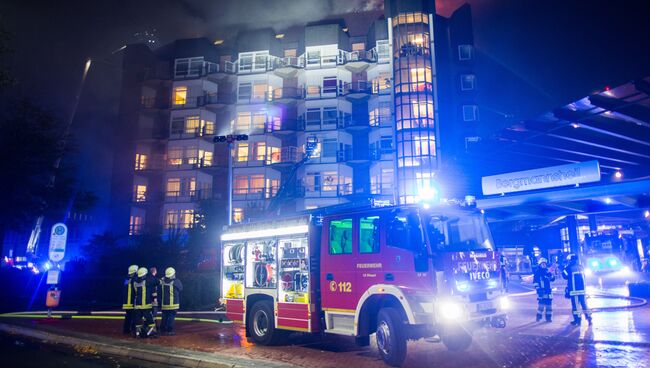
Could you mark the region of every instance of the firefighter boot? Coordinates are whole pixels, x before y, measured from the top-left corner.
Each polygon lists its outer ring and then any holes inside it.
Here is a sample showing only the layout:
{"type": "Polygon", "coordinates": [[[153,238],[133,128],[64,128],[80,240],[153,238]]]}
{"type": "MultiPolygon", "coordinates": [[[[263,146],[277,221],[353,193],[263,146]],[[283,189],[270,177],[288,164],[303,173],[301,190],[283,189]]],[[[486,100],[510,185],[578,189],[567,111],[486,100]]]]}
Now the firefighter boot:
{"type": "Polygon", "coordinates": [[[592,318],[590,314],[586,314],[585,318],[587,319],[589,325],[592,325],[592,318]]]}
{"type": "Polygon", "coordinates": [[[571,325],[577,326],[581,324],[581,319],[579,318],[574,318],[574,319],[571,323],[571,325]]]}

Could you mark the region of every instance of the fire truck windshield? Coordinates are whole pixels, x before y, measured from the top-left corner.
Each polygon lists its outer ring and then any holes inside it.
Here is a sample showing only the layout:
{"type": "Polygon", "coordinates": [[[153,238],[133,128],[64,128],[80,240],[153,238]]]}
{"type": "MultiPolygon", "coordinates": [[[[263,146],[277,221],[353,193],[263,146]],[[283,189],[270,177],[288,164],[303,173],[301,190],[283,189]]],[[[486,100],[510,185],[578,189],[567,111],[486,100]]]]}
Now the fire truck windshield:
{"type": "Polygon", "coordinates": [[[460,214],[457,216],[445,216],[432,214],[424,216],[427,234],[432,251],[436,252],[459,251],[493,250],[493,244],[488,227],[481,215],[477,214],[460,214]]]}

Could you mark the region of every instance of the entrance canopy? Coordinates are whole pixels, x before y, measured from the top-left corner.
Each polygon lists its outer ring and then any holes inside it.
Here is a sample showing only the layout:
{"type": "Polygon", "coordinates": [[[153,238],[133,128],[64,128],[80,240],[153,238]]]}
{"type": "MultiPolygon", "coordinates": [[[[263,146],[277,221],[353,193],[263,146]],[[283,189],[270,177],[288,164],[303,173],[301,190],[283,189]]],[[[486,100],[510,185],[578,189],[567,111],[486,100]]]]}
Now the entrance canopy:
{"type": "Polygon", "coordinates": [[[637,180],[608,184],[579,187],[571,187],[567,189],[557,189],[481,199],[477,201],[477,207],[484,210],[490,221],[508,221],[556,218],[561,216],[574,215],[605,214],[617,214],[639,218],[647,215],[646,211],[650,208],[650,179],[637,180]]]}

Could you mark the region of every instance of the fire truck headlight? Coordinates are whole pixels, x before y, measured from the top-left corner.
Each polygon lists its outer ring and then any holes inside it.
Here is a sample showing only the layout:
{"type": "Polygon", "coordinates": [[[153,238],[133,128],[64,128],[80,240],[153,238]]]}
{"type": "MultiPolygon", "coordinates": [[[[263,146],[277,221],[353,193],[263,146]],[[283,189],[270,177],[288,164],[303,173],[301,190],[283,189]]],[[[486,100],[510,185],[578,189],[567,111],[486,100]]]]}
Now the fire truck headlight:
{"type": "Polygon", "coordinates": [[[463,308],[460,304],[450,301],[444,301],[439,304],[438,309],[439,315],[448,321],[458,320],[462,316],[462,312],[463,308]]]}
{"type": "Polygon", "coordinates": [[[495,280],[489,280],[488,283],[488,287],[492,288],[496,288],[498,285],[497,281],[495,280]]]}
{"type": "Polygon", "coordinates": [[[509,298],[506,296],[504,296],[499,299],[499,304],[502,310],[509,310],[511,306],[509,298]]]}
{"type": "Polygon", "coordinates": [[[607,263],[610,268],[618,268],[620,265],[619,259],[611,257],[613,258],[607,258],[607,263]]]}
{"type": "Polygon", "coordinates": [[[469,290],[470,286],[468,282],[464,281],[462,282],[457,282],[456,284],[456,288],[461,292],[465,292],[469,290]]]}
{"type": "Polygon", "coordinates": [[[585,268],[584,272],[585,276],[592,276],[593,274],[593,270],[592,272],[591,268],[585,268]]]}
{"type": "Polygon", "coordinates": [[[632,272],[629,266],[625,266],[621,268],[619,272],[623,275],[631,275],[632,273],[632,272]]]}

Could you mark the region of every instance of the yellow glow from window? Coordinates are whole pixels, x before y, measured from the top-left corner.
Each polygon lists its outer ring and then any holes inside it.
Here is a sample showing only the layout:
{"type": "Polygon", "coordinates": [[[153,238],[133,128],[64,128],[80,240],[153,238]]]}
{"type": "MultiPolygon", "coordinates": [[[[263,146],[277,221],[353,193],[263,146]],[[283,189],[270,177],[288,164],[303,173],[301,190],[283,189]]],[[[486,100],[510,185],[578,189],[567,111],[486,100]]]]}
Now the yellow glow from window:
{"type": "Polygon", "coordinates": [[[236,157],[238,162],[243,162],[248,161],[248,147],[249,147],[248,143],[238,143],[237,146],[236,153],[236,157]]]}
{"type": "Polygon", "coordinates": [[[234,223],[240,223],[243,221],[244,217],[244,212],[242,208],[233,208],[233,215],[232,213],[233,218],[234,219],[232,219],[234,223]]]}
{"type": "Polygon", "coordinates": [[[188,91],[187,87],[181,86],[183,87],[175,87],[174,90],[173,97],[173,101],[174,105],[185,105],[187,102],[187,91],[188,91]]]}

